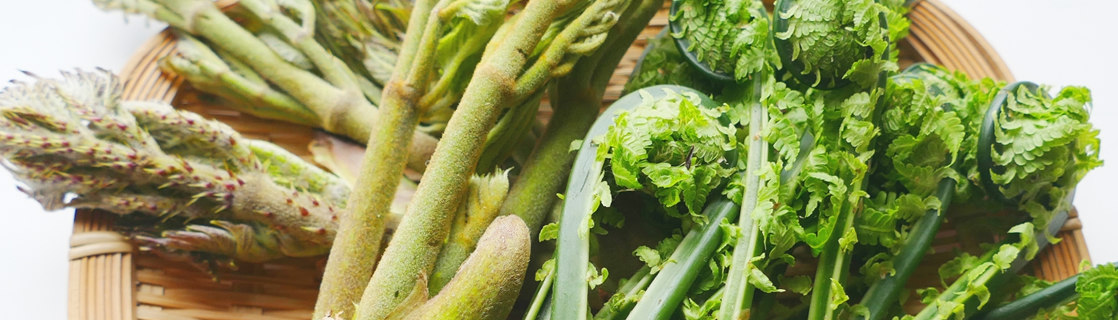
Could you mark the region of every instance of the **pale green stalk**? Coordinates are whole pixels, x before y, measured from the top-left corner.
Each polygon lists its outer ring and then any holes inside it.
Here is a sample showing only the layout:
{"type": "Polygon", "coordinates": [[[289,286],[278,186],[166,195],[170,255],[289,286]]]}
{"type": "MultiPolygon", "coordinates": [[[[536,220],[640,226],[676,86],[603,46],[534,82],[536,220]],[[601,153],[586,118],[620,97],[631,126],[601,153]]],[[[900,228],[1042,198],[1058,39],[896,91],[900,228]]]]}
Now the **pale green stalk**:
{"type": "Polygon", "coordinates": [[[342,61],[328,52],[314,38],[315,11],[312,4],[306,0],[288,0],[282,2],[285,6],[274,0],[239,0],[240,5],[252,13],[263,22],[276,30],[292,45],[304,54],[322,74],[325,80],[344,92],[343,94],[347,96],[359,93],[356,76],[342,61]],[[301,25],[297,23],[282,13],[284,9],[298,14],[301,25]]]}
{"type": "MultiPolygon", "coordinates": [[[[362,299],[356,315],[358,319],[383,319],[395,308],[421,275],[429,273],[450,229],[450,223],[466,189],[468,179],[473,173],[482,151],[485,138],[503,108],[526,97],[514,91],[518,83],[529,81],[546,83],[537,79],[521,79],[520,75],[531,51],[553,19],[566,8],[574,4],[573,0],[558,1],[530,1],[506,36],[492,51],[492,56],[484,57],[476,69],[455,114],[448,123],[446,132],[439,144],[415,196],[373,276],[362,299]]],[[[408,57],[407,52],[402,52],[400,57],[408,57]]]]}
{"type": "Polygon", "coordinates": [[[486,229],[497,217],[498,210],[506,195],[509,187],[508,176],[508,170],[484,176],[475,176],[471,178],[468,195],[458,211],[445,246],[439,253],[434,270],[431,275],[428,289],[431,294],[438,294],[443,287],[459,272],[459,268],[475,249],[479,241],[486,229]]]}
{"type": "Polygon", "coordinates": [[[180,32],[176,46],[177,54],[160,60],[160,68],[184,76],[195,87],[207,92],[211,92],[233,101],[232,105],[237,109],[263,118],[281,120],[303,125],[314,126],[322,121],[317,114],[289,96],[273,89],[260,79],[245,76],[235,71],[232,66],[202,43],[191,36],[180,32]]]}
{"type": "Polygon", "coordinates": [[[768,122],[767,111],[760,101],[765,72],[756,72],[753,78],[752,94],[745,95],[750,101],[749,134],[746,138],[749,142],[746,171],[743,176],[745,180],[745,188],[738,225],[741,231],[734,250],[722,301],[718,314],[719,319],[749,319],[753,296],[756,290],[748,280],[752,270],[758,268],[752,261],[757,254],[758,248],[761,244],[760,225],[752,215],[758,204],[758,193],[761,187],[761,178],[758,174],[761,166],[768,164],[769,145],[762,135],[768,122]]]}
{"type": "Polygon", "coordinates": [[[441,293],[409,313],[404,319],[428,320],[433,319],[459,319],[464,320],[505,319],[510,312],[521,288],[531,249],[531,243],[527,229],[522,220],[514,216],[507,216],[496,219],[487,229],[478,244],[478,248],[463,264],[457,276],[447,284],[441,293]]]}
{"type": "Polygon", "coordinates": [[[385,217],[389,215],[392,201],[408,155],[399,151],[410,144],[419,120],[416,104],[422,93],[409,79],[414,77],[411,73],[429,73],[431,68],[415,68],[411,66],[412,61],[421,61],[431,58],[434,50],[429,48],[427,56],[416,59],[415,55],[420,47],[433,47],[434,43],[422,43],[427,37],[419,31],[428,24],[428,14],[435,5],[435,0],[418,0],[415,5],[401,53],[403,54],[383,92],[381,115],[374,120],[376,130],[369,140],[357,182],[348,204],[351,213],[344,216],[326,267],[313,319],[320,319],[328,315],[357,315],[356,304],[360,302],[372,275],[369,271],[375,264],[380,251],[384,230],[385,217]]]}
{"type": "MultiPolygon", "coordinates": [[[[366,144],[376,124],[377,110],[364,96],[366,91],[342,62],[328,53],[313,41],[313,23],[306,25],[297,25],[289,18],[278,13],[278,4],[269,0],[250,0],[247,5],[272,27],[284,34],[292,44],[300,49],[329,81],[324,80],[311,71],[304,70],[282,58],[259,38],[229,18],[209,0],[94,0],[95,4],[106,9],[122,9],[128,12],[145,13],[174,27],[204,39],[217,49],[247,64],[259,75],[314,112],[322,120],[317,124],[326,130],[352,138],[366,144]]],[[[413,131],[407,151],[413,155],[408,162],[408,166],[421,172],[437,141],[434,137],[413,131]]],[[[304,20],[313,21],[313,6],[304,1],[287,1],[287,8],[302,14],[304,20]]]]}

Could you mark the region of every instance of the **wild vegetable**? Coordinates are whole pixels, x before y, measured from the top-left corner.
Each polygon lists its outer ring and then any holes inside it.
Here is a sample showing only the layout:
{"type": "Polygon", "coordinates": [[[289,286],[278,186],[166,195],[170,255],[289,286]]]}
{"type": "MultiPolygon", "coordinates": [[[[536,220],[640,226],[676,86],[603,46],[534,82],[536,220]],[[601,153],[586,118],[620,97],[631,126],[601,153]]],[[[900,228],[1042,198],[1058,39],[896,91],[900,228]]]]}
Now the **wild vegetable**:
{"type": "Polygon", "coordinates": [[[664,2],[660,0],[433,0],[368,2],[349,0],[246,0],[224,11],[203,0],[96,1],[101,7],[145,14],[170,24],[178,38],[177,54],[162,61],[162,67],[253,115],[319,127],[367,144],[360,167],[322,158],[324,166],[354,175],[352,193],[344,181],[270,144],[243,139],[226,126],[161,104],[119,101],[120,83],[103,73],[68,74],[61,80],[17,85],[0,94],[0,154],[31,195],[48,207],[100,208],[124,215],[121,226],[144,246],[169,258],[193,261],[264,260],[330,254],[314,315],[315,320],[468,318],[585,319],[897,318],[930,319],[1040,315],[1061,318],[1074,308],[1086,319],[1114,317],[1113,266],[1086,269],[1073,294],[1071,282],[1018,284],[1014,274],[1048,242],[1070,205],[1074,187],[1099,161],[1097,130],[1089,123],[1090,91],[1072,86],[1055,93],[1030,83],[1003,84],[921,64],[898,74],[896,42],[908,32],[900,1],[778,0],[770,14],[761,1],[681,0],[672,4],[669,30],[653,40],[626,88],[630,93],[598,115],[607,85],[623,55],[664,2]],[[924,310],[907,316],[900,309],[916,266],[933,264],[924,259],[941,224],[948,219],[964,226],[955,231],[983,245],[962,248],[938,268],[942,287],[918,290],[924,310]],[[556,111],[545,130],[534,120],[545,93],[556,111]],[[403,179],[405,167],[424,174],[417,185],[403,179]],[[529,271],[540,288],[520,294],[529,271]],[[557,244],[549,261],[550,244],[531,245],[536,238],[557,244]]]}
{"type": "Polygon", "coordinates": [[[122,82],[106,72],[65,72],[59,80],[41,79],[32,84],[19,82],[0,93],[0,150],[8,170],[26,186],[20,189],[41,203],[49,211],[66,207],[100,209],[124,215],[135,212],[157,218],[158,224],[136,230],[139,244],[167,256],[199,262],[211,257],[226,257],[249,261],[264,261],[286,256],[303,257],[327,253],[337,229],[336,219],[346,212],[345,199],[351,191],[341,179],[270,143],[245,139],[226,125],[163,104],[121,101],[122,82]]]}
{"type": "MultiPolygon", "coordinates": [[[[735,198],[755,194],[766,204],[755,211],[742,211],[743,220],[761,225],[760,242],[743,241],[750,224],[720,224],[725,237],[714,251],[669,243],[661,252],[644,246],[633,253],[648,265],[621,282],[596,318],[698,318],[745,315],[756,317],[802,311],[820,319],[871,315],[881,317],[892,313],[906,276],[921,259],[953,196],[968,204],[992,195],[980,186],[977,148],[980,124],[1000,85],[990,80],[977,81],[926,66],[891,79],[876,75],[877,84],[866,88],[855,81],[843,89],[797,91],[787,87],[800,85],[794,80],[761,82],[757,100],[769,110],[761,136],[772,145],[767,168],[753,174],[762,177],[757,187],[743,187],[749,180],[733,180],[723,193],[735,198]],[[812,295],[811,302],[797,307],[750,310],[751,298],[735,311],[729,279],[743,274],[748,283],[769,292],[785,290],[812,295]],[[805,277],[778,278],[780,264],[802,259],[790,254],[794,247],[811,248],[822,260],[814,281],[805,277]],[[749,273],[735,272],[732,249],[755,247],[763,255],[745,254],[749,273]],[[854,274],[847,271],[853,259],[865,264],[854,274]],[[868,283],[880,298],[862,295],[868,283]],[[864,284],[843,280],[849,275],[864,280],[864,284]],[[846,302],[861,299],[866,304],[850,305],[846,302]],[[691,267],[708,263],[709,271],[691,267]],[[881,117],[880,127],[870,120],[881,117]],[[854,256],[856,250],[869,256],[854,256]]],[[[930,304],[920,317],[942,317],[954,314],[971,314],[985,304],[1016,267],[1044,242],[1032,236],[1047,230],[1032,223],[1045,224],[1060,210],[1042,200],[1045,220],[1003,227],[1013,237],[980,257],[965,255],[940,271],[946,277],[964,275],[943,293],[924,291],[930,304]]],[[[547,281],[555,271],[553,314],[579,318],[577,310],[588,307],[576,290],[610,284],[609,273],[579,261],[594,260],[595,239],[623,230],[613,210],[577,208],[565,207],[564,220],[558,227],[559,249],[554,272],[546,266],[539,275],[547,281]],[[588,267],[589,285],[564,289],[561,278],[588,267]],[[565,234],[583,243],[579,255],[564,256],[564,244],[565,234]],[[590,221],[592,227],[581,226],[578,221],[590,221]],[[566,263],[574,266],[564,272],[566,263]]],[[[690,63],[662,39],[651,47],[629,85],[635,90],[644,85],[693,81],[730,106],[725,115],[741,124],[739,137],[753,137],[743,130],[756,119],[744,107],[751,99],[733,84],[705,82],[702,64],[690,63]],[[673,73],[664,70],[691,70],[673,73]]],[[[602,163],[606,185],[572,185],[567,204],[617,201],[604,191],[618,186],[622,190],[648,190],[648,186],[627,184],[633,170],[625,168],[627,153],[612,154],[602,163]]],[[[1083,126],[1085,139],[1075,162],[1093,168],[1093,141],[1083,126]]],[[[889,49],[865,59],[879,71],[893,69],[889,49]]],[[[683,234],[702,234],[716,224],[689,223],[686,217],[679,221],[683,234]]],[[[884,22],[898,17],[888,6],[874,6],[884,22]]],[[[885,28],[875,35],[903,35],[906,22],[900,21],[901,29],[885,28]]],[[[687,208],[660,201],[665,214],[687,208]]],[[[669,194],[653,187],[651,197],[669,194]]],[[[552,229],[546,226],[541,238],[550,238],[552,229]]],[[[619,129],[630,120],[616,117],[619,129]]],[[[1079,111],[1063,111],[1075,119],[1079,111]]],[[[861,76],[854,72],[845,74],[849,79],[861,76]]],[[[750,167],[743,162],[734,171],[750,167]]]]}

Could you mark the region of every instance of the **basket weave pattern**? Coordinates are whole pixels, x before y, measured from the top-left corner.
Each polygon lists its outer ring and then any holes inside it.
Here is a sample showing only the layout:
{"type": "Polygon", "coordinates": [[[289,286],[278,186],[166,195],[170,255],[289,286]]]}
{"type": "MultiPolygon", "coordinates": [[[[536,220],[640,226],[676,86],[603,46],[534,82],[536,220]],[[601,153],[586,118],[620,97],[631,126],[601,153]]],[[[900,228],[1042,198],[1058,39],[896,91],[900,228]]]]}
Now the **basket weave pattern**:
{"type": "MultiPolygon", "coordinates": [[[[123,238],[111,232],[116,217],[112,213],[79,210],[75,217],[70,264],[68,309],[70,319],[113,320],[142,319],[165,320],[232,319],[310,319],[326,257],[281,260],[267,263],[238,263],[238,271],[222,271],[217,279],[186,264],[165,261],[154,255],[135,251],[123,238]]],[[[257,118],[221,107],[198,93],[179,77],[161,72],[157,63],[160,58],[174,53],[174,37],[166,31],[145,43],[121,72],[126,84],[123,98],[127,100],[160,101],[225,122],[248,138],[271,141],[311,161],[307,146],[313,135],[312,128],[257,118]]],[[[909,16],[912,22],[910,36],[900,44],[902,68],[914,62],[926,61],[964,72],[974,77],[988,77],[1008,81],[1014,80],[1007,67],[990,46],[970,25],[937,0],[926,0],[916,4],[909,16]]],[[[1064,240],[1042,251],[1024,271],[1046,280],[1060,280],[1075,274],[1081,260],[1090,260],[1075,210],[1057,235],[1064,240]]],[[[618,98],[626,81],[649,38],[660,32],[668,23],[667,10],[661,10],[628,51],[616,70],[605,93],[604,107],[618,98]]],[[[927,257],[932,260],[950,256],[950,248],[959,246],[949,223],[943,227],[933,247],[938,252],[927,257]]],[[[543,121],[551,116],[550,108],[545,100],[538,115],[543,121]]],[[[933,270],[925,277],[916,274],[913,279],[927,278],[939,284],[933,270]]]]}

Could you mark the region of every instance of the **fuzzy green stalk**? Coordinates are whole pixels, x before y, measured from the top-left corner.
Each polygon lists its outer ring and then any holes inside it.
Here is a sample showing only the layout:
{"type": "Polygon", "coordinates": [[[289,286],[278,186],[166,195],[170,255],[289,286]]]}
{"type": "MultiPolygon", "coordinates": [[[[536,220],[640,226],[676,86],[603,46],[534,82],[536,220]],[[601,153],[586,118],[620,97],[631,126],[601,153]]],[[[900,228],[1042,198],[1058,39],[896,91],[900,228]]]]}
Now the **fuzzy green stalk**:
{"type": "Polygon", "coordinates": [[[416,2],[408,27],[407,38],[403,41],[402,56],[385,88],[382,98],[381,116],[374,119],[376,131],[369,139],[357,183],[348,204],[350,211],[343,219],[327,264],[313,318],[320,319],[326,316],[344,314],[357,315],[356,304],[363,300],[362,296],[372,275],[370,271],[376,264],[385,230],[384,217],[388,215],[399,180],[403,173],[403,163],[417,155],[398,152],[410,144],[419,120],[416,103],[422,94],[410,79],[415,78],[415,73],[425,74],[430,72],[430,66],[417,68],[410,65],[415,61],[423,61],[430,58],[434,50],[431,35],[424,34],[422,30],[427,27],[430,12],[436,4],[436,0],[421,0],[416,2]],[[427,47],[426,57],[414,57],[421,47],[427,47]]]}
{"type": "Polygon", "coordinates": [[[528,158],[518,179],[518,183],[514,184],[501,210],[501,215],[516,214],[524,220],[534,235],[538,233],[547,215],[551,210],[569,175],[576,153],[570,151],[571,143],[583,137],[598,116],[605,88],[628,48],[663,4],[663,0],[641,1],[639,5],[630,5],[609,32],[604,46],[592,55],[580,59],[568,75],[560,78],[551,86],[550,101],[555,111],[538,143],[528,158]]]}
{"type": "MultiPolygon", "coordinates": [[[[557,37],[533,67],[545,64],[555,68],[545,73],[521,75],[529,55],[553,20],[578,1],[566,0],[562,1],[533,1],[528,3],[501,42],[491,46],[493,50],[481,59],[454,115],[449,122],[445,133],[437,148],[414,199],[372,277],[356,313],[358,319],[384,319],[402,300],[403,293],[411,289],[422,274],[430,272],[450,228],[454,214],[467,188],[468,179],[472,175],[481,155],[486,137],[502,109],[525,99],[536,90],[527,90],[534,85],[538,90],[550,77],[566,74],[562,66],[553,62],[576,62],[579,54],[590,54],[605,37],[595,37],[609,29],[601,30],[597,33],[585,34],[596,30],[586,28],[611,23],[609,11],[617,5],[616,1],[598,1],[557,37]],[[555,61],[556,56],[566,60],[555,61]]],[[[401,57],[410,56],[405,52],[401,52],[401,57]]]]}
{"type": "MultiPolygon", "coordinates": [[[[478,244],[478,249],[463,263],[458,275],[445,286],[442,292],[409,313],[404,319],[426,320],[431,319],[463,319],[467,320],[504,319],[510,313],[521,288],[531,249],[531,243],[527,229],[522,220],[514,216],[499,217],[488,227],[478,244]]],[[[418,290],[425,289],[417,286],[418,290]]]]}
{"type": "MultiPolygon", "coordinates": [[[[377,259],[385,229],[385,219],[388,215],[408,154],[399,152],[399,147],[408,145],[418,122],[417,113],[409,107],[382,108],[383,112],[377,121],[385,125],[377,126],[376,138],[368,144],[356,185],[348,203],[351,212],[342,218],[338,235],[335,239],[325,271],[316,308],[314,319],[320,319],[326,315],[353,314],[356,302],[360,300],[377,259]]],[[[385,93],[386,106],[395,104],[397,85],[391,81],[385,93]]]]}
{"type": "Polygon", "coordinates": [[[760,71],[753,74],[752,93],[746,96],[750,101],[750,120],[749,124],[747,166],[743,176],[745,188],[738,224],[742,232],[734,248],[722,303],[718,312],[718,319],[749,319],[755,289],[749,281],[749,275],[760,266],[755,266],[753,260],[758,254],[758,249],[762,241],[760,226],[752,215],[757,206],[762,182],[758,172],[768,162],[769,145],[762,135],[768,122],[767,109],[760,101],[766,72],[760,71]]]}
{"type": "MultiPolygon", "coordinates": [[[[490,59],[479,64],[455,115],[448,124],[447,133],[439,144],[414,199],[367,287],[356,314],[356,319],[384,319],[403,298],[402,293],[413,287],[419,275],[428,273],[433,267],[443,241],[448,234],[451,220],[479,158],[485,138],[501,107],[511,96],[510,87],[528,57],[516,53],[530,51],[559,8],[555,3],[532,1],[526,7],[515,34],[501,44],[496,54],[504,59],[490,59]]],[[[396,69],[410,56],[406,45],[396,69]]],[[[429,12],[417,4],[414,12],[429,12]]],[[[413,15],[409,31],[418,19],[413,15]]]]}
{"type": "Polygon", "coordinates": [[[471,178],[468,195],[458,211],[445,246],[440,252],[428,285],[428,291],[432,294],[438,294],[445,285],[450,282],[457,272],[462,264],[476,248],[480,239],[488,226],[492,223],[497,216],[498,210],[506,195],[509,187],[508,176],[508,170],[487,176],[475,176],[471,178]]]}

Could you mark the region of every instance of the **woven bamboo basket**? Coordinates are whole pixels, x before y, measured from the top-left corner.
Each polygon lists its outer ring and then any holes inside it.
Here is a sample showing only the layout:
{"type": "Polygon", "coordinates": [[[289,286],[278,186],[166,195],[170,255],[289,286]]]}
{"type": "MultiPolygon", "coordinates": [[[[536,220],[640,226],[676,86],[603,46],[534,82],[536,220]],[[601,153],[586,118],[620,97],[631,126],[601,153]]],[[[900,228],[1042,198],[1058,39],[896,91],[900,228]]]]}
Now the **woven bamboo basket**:
{"type": "MultiPolygon", "coordinates": [[[[243,319],[310,319],[326,257],[281,260],[267,263],[240,263],[237,271],[222,271],[217,279],[188,265],[165,261],[151,254],[139,252],[123,237],[112,231],[116,215],[105,212],[80,210],[76,213],[70,253],[68,312],[70,319],[110,320],[145,319],[160,320],[243,319]]],[[[135,53],[121,73],[125,83],[124,99],[163,102],[225,122],[248,138],[271,141],[311,161],[307,146],[315,132],[312,128],[257,118],[227,109],[190,87],[181,77],[161,72],[157,64],[159,59],[173,53],[175,40],[170,32],[163,32],[147,42],[135,53]]],[[[915,4],[909,16],[912,22],[910,36],[901,43],[901,67],[924,61],[965,72],[973,77],[989,77],[1009,81],[1015,80],[1007,67],[981,35],[955,13],[937,0],[925,0],[915,4]]],[[[1046,280],[1061,280],[1077,273],[1079,262],[1090,259],[1075,209],[1057,235],[1064,240],[1046,248],[1022,271],[1046,280]]],[[[626,81],[649,38],[660,32],[668,22],[667,9],[658,13],[644,32],[630,48],[616,70],[605,95],[603,107],[619,98],[626,81]]],[[[949,223],[943,227],[934,247],[941,256],[950,254],[950,248],[959,246],[953,226],[949,223]]],[[[539,116],[543,119],[550,118],[550,109],[544,101],[539,116]]],[[[931,285],[939,284],[933,270],[924,270],[931,285]]],[[[221,0],[219,4],[225,6],[233,5],[231,0],[221,0]]]]}

